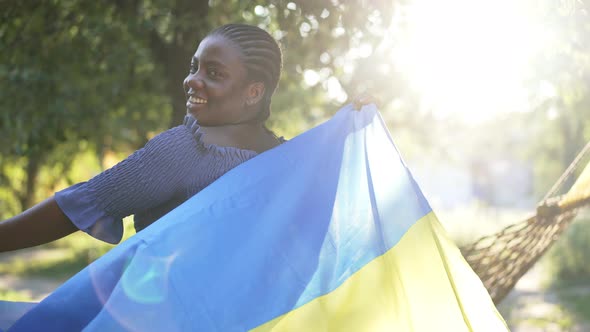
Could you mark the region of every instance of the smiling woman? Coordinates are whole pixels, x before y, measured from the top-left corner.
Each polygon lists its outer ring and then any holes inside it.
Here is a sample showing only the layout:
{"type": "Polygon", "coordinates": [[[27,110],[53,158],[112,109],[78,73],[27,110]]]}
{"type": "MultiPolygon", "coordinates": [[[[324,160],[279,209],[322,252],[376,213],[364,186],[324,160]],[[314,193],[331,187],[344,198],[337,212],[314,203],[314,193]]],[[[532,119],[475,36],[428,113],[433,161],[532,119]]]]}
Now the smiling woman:
{"type": "MultiPolygon", "coordinates": [[[[133,214],[136,232],[142,230],[235,167],[256,156],[281,144],[284,140],[276,136],[265,127],[265,122],[269,116],[271,99],[279,80],[282,63],[282,55],[279,45],[267,32],[255,26],[240,24],[228,24],[213,30],[200,44],[192,60],[189,72],[183,83],[187,99],[187,114],[183,124],[157,135],[142,148],[118,164],[86,182],[79,183],[57,193],[53,197],[10,219],[0,223],[0,252],[33,246],[49,242],[81,230],[105,242],[116,243],[121,240],[123,231],[122,218],[133,214]]],[[[364,104],[372,102],[368,99],[359,103],[364,104]]]]}
{"type": "Polygon", "coordinates": [[[77,274],[47,298],[19,317],[26,309],[20,304],[15,314],[0,322],[14,331],[197,331],[279,330],[430,331],[444,325],[447,330],[505,330],[505,325],[477,278],[445,236],[429,206],[395,148],[376,107],[361,107],[374,101],[370,96],[362,95],[327,122],[284,144],[263,125],[270,114],[270,102],[279,80],[282,59],[280,48],[268,33],[255,26],[232,24],[215,29],[201,42],[192,59],[190,70],[184,82],[187,113],[184,123],[158,135],[125,160],[93,178],[56,193],[54,197],[5,222],[0,223],[0,252],[42,243],[81,230],[104,242],[119,243],[123,233],[122,218],[133,213],[137,234],[77,274]]]}
{"type": "Polygon", "coordinates": [[[279,45],[266,31],[254,26],[239,24],[229,24],[214,30],[202,41],[193,59],[190,71],[184,82],[184,88],[187,95],[187,115],[183,124],[158,135],[139,150],[112,168],[85,182],[80,183],[59,192],[55,196],[0,224],[0,252],[46,243],[80,230],[109,243],[119,243],[123,233],[122,218],[134,214],[135,230],[140,231],[236,166],[283,142],[267,129],[264,124],[270,113],[270,100],[279,79],[282,59],[279,45]]]}
{"type": "Polygon", "coordinates": [[[282,62],[282,56],[279,46],[273,38],[261,29],[245,29],[238,26],[224,26],[212,31],[200,44],[191,61],[190,71],[184,82],[184,87],[187,98],[187,112],[196,118],[207,134],[206,139],[212,144],[231,146],[258,151],[264,151],[277,145],[280,141],[262,125],[270,115],[270,101],[278,83],[282,62]]]}
{"type": "Polygon", "coordinates": [[[259,82],[253,85],[248,84],[246,71],[240,60],[238,50],[222,37],[211,36],[202,41],[191,62],[190,72],[184,82],[184,86],[187,96],[187,111],[196,118],[202,126],[217,126],[229,124],[239,124],[250,120],[255,117],[256,113],[254,109],[248,109],[250,112],[241,112],[244,99],[248,103],[252,103],[259,99],[264,88],[259,82]]]}

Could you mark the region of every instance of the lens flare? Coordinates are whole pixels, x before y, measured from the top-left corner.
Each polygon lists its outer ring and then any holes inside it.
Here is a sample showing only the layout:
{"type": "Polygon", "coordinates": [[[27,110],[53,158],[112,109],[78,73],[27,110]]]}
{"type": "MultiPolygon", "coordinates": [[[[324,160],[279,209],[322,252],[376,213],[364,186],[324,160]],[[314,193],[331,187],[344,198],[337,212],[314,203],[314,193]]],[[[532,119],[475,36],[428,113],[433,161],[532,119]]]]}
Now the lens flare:
{"type": "Polygon", "coordinates": [[[141,256],[134,258],[128,266],[121,280],[121,284],[125,293],[128,297],[136,302],[141,303],[150,304],[162,302],[166,297],[168,293],[168,285],[169,267],[173,260],[173,257],[162,257],[141,255],[141,256]]]}

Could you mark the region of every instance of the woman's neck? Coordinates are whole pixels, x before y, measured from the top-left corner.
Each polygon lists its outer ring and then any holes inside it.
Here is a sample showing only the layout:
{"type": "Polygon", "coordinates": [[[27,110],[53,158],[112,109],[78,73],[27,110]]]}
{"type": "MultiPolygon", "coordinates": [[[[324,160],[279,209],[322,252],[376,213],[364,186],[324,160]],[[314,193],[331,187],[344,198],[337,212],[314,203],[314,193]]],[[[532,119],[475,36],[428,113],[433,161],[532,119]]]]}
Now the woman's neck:
{"type": "Polygon", "coordinates": [[[277,138],[265,128],[263,123],[244,123],[240,124],[211,127],[201,127],[204,134],[203,139],[206,143],[220,146],[233,147],[248,150],[252,150],[261,153],[280,144],[277,138]]]}

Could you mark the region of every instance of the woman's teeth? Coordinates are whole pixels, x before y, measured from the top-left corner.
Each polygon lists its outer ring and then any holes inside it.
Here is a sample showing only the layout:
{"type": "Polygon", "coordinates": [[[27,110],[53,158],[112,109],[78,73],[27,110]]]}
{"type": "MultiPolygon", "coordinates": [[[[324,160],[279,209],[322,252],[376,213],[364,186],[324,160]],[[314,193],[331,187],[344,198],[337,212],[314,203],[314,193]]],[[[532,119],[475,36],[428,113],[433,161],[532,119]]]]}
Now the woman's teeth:
{"type": "Polygon", "coordinates": [[[207,100],[200,98],[192,96],[191,97],[190,95],[189,100],[191,103],[200,104],[206,104],[207,102],[207,100]]]}

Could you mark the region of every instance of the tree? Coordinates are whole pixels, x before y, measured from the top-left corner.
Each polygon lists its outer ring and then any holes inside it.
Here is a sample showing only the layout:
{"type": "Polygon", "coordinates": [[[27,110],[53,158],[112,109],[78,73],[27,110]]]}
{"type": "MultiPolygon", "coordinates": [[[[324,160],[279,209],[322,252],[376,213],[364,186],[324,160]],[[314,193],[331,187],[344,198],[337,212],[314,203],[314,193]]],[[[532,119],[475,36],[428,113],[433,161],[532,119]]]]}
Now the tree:
{"type": "Polygon", "coordinates": [[[120,151],[138,148],[154,133],[182,122],[185,101],[181,84],[188,70],[188,63],[200,40],[212,27],[231,22],[244,22],[265,27],[281,42],[285,53],[284,72],[279,91],[273,103],[274,114],[270,125],[288,134],[295,134],[321,120],[333,111],[335,104],[325,106],[329,101],[326,91],[327,84],[341,86],[348,95],[364,89],[386,86],[381,79],[389,74],[368,69],[372,60],[370,54],[350,59],[346,58],[348,49],[365,43],[374,50],[382,37],[374,31],[382,31],[388,23],[394,5],[388,1],[269,1],[137,0],[129,1],[47,0],[4,3],[0,28],[0,129],[8,144],[0,145],[0,182],[1,208],[5,217],[31,206],[34,201],[38,174],[43,167],[61,170],[55,179],[66,173],[73,158],[84,149],[93,150],[100,157],[108,150],[120,151]],[[318,84],[305,84],[302,79],[307,70],[312,70],[320,76],[318,84]],[[362,71],[343,70],[344,64],[353,69],[355,62],[363,62],[362,71]],[[363,87],[360,83],[369,77],[377,84],[363,87]]]}
{"type": "Polygon", "coordinates": [[[552,36],[546,39],[547,44],[543,53],[538,56],[533,77],[531,77],[532,92],[536,105],[530,121],[538,126],[538,135],[531,147],[530,152],[537,161],[537,173],[541,181],[545,180],[547,188],[565,170],[590,138],[590,41],[587,37],[590,33],[590,24],[588,19],[589,1],[565,1],[561,3],[550,3],[541,8],[544,12],[544,23],[551,28],[552,36]]]}

